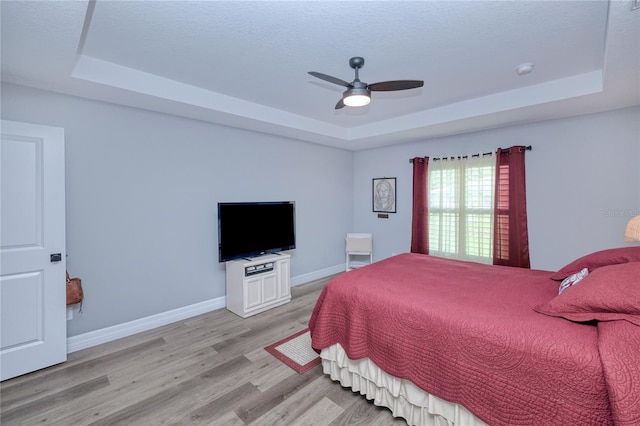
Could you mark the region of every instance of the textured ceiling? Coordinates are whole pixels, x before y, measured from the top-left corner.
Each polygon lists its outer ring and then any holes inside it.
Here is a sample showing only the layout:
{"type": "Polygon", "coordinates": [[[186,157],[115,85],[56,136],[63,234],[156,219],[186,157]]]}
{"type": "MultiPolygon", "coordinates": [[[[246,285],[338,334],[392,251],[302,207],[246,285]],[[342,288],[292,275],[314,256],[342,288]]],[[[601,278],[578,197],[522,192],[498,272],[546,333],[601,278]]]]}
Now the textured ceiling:
{"type": "Polygon", "coordinates": [[[558,117],[588,113],[640,104],[640,11],[631,11],[631,1],[394,1],[382,2],[360,1],[258,1],[104,1],[90,2],[41,2],[1,1],[2,35],[2,80],[64,93],[128,105],[355,150],[370,147],[558,117]],[[334,110],[343,88],[312,77],[306,72],[316,71],[350,81],[354,78],[347,59],[362,55],[366,61],[359,78],[368,83],[399,79],[424,79],[424,88],[390,93],[374,92],[369,107],[334,110]],[[534,72],[519,77],[515,71],[519,63],[534,62],[534,72]]]}

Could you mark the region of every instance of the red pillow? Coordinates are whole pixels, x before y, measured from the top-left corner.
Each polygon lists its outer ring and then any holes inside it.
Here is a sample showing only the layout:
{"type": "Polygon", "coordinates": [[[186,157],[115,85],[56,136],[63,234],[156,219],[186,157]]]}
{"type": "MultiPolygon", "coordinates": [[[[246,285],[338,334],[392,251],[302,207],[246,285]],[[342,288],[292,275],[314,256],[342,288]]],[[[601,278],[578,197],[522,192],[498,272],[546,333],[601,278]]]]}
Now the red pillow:
{"type": "Polygon", "coordinates": [[[600,267],[610,265],[632,262],[640,262],[640,246],[631,246],[633,247],[615,248],[594,252],[579,258],[565,266],[550,276],[551,280],[561,281],[585,268],[590,272],[600,267]]]}
{"type": "Polygon", "coordinates": [[[540,313],[579,322],[596,320],[600,321],[625,320],[640,326],[640,262],[632,262],[622,264],[603,266],[590,273],[578,283],[568,288],[562,293],[544,304],[534,307],[534,310],[540,313]]]}

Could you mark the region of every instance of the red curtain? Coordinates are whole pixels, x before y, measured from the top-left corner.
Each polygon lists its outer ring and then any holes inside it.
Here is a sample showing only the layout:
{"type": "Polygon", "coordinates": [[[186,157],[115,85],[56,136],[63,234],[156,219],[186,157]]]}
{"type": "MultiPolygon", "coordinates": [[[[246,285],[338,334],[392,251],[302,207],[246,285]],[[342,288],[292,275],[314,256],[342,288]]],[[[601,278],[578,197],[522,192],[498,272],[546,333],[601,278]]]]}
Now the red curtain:
{"type": "Polygon", "coordinates": [[[514,146],[507,149],[498,148],[497,155],[495,190],[495,202],[493,264],[526,268],[530,268],[526,203],[525,166],[525,156],[526,146],[514,146]]]}
{"type": "Polygon", "coordinates": [[[417,253],[428,254],[429,240],[428,242],[427,189],[427,173],[429,157],[417,157],[412,159],[413,165],[413,196],[412,219],[411,253],[417,253]]]}

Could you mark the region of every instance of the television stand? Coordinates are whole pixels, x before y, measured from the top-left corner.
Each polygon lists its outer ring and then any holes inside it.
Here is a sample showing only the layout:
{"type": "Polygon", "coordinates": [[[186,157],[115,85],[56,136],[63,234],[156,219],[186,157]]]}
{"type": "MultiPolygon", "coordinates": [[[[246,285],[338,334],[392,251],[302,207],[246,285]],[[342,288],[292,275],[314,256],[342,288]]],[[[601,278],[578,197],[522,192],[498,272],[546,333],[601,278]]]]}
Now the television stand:
{"type": "Polygon", "coordinates": [[[226,301],[227,309],[243,318],[248,317],[267,310],[287,303],[291,300],[290,285],[290,255],[277,253],[259,257],[248,260],[244,259],[226,262],[226,301]]]}

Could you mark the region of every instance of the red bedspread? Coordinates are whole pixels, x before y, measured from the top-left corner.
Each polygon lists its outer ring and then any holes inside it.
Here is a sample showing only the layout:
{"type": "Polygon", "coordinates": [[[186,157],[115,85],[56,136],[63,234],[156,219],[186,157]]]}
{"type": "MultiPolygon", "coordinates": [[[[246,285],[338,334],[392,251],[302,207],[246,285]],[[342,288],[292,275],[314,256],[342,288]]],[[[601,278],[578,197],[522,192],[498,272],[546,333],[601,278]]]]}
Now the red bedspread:
{"type": "Polygon", "coordinates": [[[532,308],[557,296],[558,283],[549,279],[550,272],[476,264],[416,254],[402,254],[338,276],[323,289],[309,322],[313,347],[318,350],[339,342],[352,360],[367,357],[392,376],[410,380],[426,391],[449,401],[462,404],[479,418],[492,425],[605,425],[613,422],[598,346],[598,327],[593,324],[580,324],[536,313],[532,308]]]}
{"type": "Polygon", "coordinates": [[[621,426],[640,426],[640,327],[624,320],[598,322],[598,344],[611,404],[611,408],[615,424],[621,426]]]}

